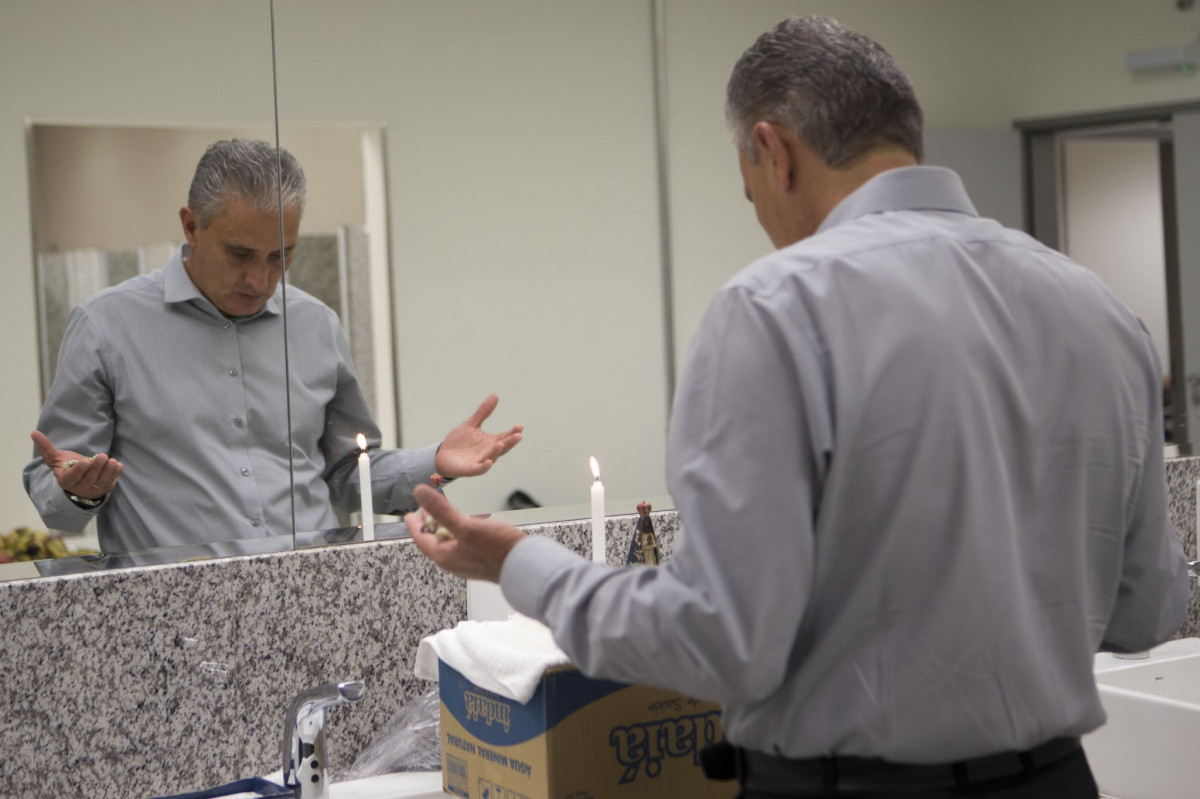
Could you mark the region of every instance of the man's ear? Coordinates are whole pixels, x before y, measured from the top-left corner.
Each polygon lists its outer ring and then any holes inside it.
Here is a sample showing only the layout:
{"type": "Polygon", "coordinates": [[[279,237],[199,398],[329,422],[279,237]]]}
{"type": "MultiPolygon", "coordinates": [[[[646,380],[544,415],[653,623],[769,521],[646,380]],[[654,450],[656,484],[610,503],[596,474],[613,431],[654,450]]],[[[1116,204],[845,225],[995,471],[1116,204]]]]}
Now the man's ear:
{"type": "Polygon", "coordinates": [[[760,158],[767,158],[773,175],[783,191],[789,191],[793,186],[796,178],[795,173],[797,162],[788,142],[775,125],[765,121],[759,121],[754,126],[753,131],[760,158]]]}
{"type": "Polygon", "coordinates": [[[198,216],[187,206],[180,208],[179,214],[184,234],[186,239],[189,244],[193,244],[195,239],[195,232],[200,226],[198,216]]]}

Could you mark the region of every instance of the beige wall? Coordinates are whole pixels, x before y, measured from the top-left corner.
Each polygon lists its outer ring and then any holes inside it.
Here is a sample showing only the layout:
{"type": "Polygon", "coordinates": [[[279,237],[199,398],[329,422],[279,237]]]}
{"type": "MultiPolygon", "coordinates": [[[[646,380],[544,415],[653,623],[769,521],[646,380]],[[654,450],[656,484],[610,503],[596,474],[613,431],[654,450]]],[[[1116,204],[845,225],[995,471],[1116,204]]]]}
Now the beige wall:
{"type": "MultiPolygon", "coordinates": [[[[455,483],[451,495],[473,510],[495,508],[518,485],[549,504],[586,501],[588,454],[600,457],[610,498],[662,494],[663,439],[666,426],[654,149],[649,0],[370,1],[280,0],[276,3],[283,144],[306,123],[384,125],[403,440],[412,445],[434,440],[492,390],[503,397],[495,426],[526,422],[528,440],[484,480],[455,483]]],[[[1196,12],[1177,12],[1172,4],[1100,0],[832,0],[825,2],[668,0],[669,141],[679,350],[683,348],[710,293],[740,266],[769,248],[744,198],[722,118],[722,92],[731,64],[758,33],[789,13],[830,12],[882,41],[913,75],[932,130],[1005,129],[1016,118],[1194,99],[1198,76],[1131,77],[1124,69],[1124,51],[1186,43],[1196,39],[1196,12]]],[[[267,2],[154,0],[60,1],[2,0],[0,110],[0,241],[5,242],[11,282],[3,300],[10,337],[1,362],[10,381],[1,403],[0,457],[11,477],[0,482],[0,528],[39,523],[18,482],[39,405],[24,121],[219,128],[270,125],[272,117],[267,2]]]]}

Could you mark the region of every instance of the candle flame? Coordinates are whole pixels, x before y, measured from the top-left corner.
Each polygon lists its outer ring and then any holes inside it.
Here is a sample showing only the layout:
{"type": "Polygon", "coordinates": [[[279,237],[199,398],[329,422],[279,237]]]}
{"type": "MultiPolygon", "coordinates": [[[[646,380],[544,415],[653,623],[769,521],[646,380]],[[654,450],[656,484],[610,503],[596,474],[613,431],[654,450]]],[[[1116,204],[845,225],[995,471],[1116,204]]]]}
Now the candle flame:
{"type": "Polygon", "coordinates": [[[367,447],[367,443],[364,435],[360,433],[356,438],[358,446],[361,451],[365,451],[367,447]]]}
{"type": "Polygon", "coordinates": [[[596,480],[598,480],[600,476],[599,467],[597,460],[594,456],[590,456],[590,467],[593,474],[596,480]]]}

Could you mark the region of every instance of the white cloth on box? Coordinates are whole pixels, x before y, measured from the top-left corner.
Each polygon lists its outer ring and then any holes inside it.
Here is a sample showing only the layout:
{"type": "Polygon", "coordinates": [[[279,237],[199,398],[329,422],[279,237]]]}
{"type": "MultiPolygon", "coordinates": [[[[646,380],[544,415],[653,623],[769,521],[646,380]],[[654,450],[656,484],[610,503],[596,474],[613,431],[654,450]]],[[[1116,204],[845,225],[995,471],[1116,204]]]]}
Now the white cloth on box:
{"type": "Polygon", "coordinates": [[[452,629],[444,630],[420,640],[414,666],[415,677],[437,681],[438,677],[438,660],[443,661],[476,685],[506,698],[526,704],[533,696],[544,672],[549,668],[569,663],[569,658],[554,642],[548,627],[530,618],[516,614],[507,621],[462,621],[452,629]]]}

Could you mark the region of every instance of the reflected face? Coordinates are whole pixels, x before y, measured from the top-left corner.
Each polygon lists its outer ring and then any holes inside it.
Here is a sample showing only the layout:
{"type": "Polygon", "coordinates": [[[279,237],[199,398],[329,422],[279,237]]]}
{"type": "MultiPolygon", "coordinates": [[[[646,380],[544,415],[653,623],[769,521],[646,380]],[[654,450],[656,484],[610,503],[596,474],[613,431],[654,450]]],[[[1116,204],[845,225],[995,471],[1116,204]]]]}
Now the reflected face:
{"type": "Polygon", "coordinates": [[[300,214],[296,207],[286,208],[283,214],[283,231],[284,251],[280,251],[280,221],[277,212],[260,210],[242,197],[233,197],[226,204],[222,213],[211,220],[207,227],[201,227],[198,216],[188,208],[181,209],[180,216],[191,251],[185,267],[194,284],[221,313],[229,317],[249,316],[261,310],[273,294],[284,270],[289,266],[298,235],[300,214]]]}

